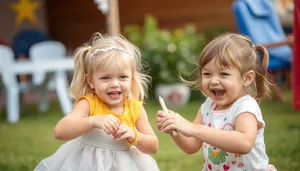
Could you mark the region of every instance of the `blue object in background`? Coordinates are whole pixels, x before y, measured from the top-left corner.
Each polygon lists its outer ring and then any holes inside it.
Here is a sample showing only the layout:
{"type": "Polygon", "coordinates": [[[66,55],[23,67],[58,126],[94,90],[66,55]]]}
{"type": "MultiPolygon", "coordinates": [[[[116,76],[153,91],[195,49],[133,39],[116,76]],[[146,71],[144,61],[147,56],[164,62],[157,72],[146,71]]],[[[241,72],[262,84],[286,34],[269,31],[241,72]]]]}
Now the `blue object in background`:
{"type": "Polygon", "coordinates": [[[15,58],[17,59],[19,55],[24,54],[28,59],[29,54],[29,50],[32,45],[40,42],[50,40],[50,37],[46,34],[38,30],[33,29],[29,29],[27,30],[23,30],[17,33],[13,39],[12,44],[12,48],[15,54],[15,58]]]}
{"type": "MultiPolygon", "coordinates": [[[[286,40],[286,36],[278,18],[277,14],[269,0],[236,0],[233,4],[232,8],[236,21],[240,33],[250,37],[254,44],[269,44],[286,40]]],[[[267,49],[270,57],[268,69],[271,71],[274,71],[284,69],[290,69],[291,65],[292,57],[292,51],[291,47],[287,45],[282,45],[284,46],[280,46],[267,49]]]]}

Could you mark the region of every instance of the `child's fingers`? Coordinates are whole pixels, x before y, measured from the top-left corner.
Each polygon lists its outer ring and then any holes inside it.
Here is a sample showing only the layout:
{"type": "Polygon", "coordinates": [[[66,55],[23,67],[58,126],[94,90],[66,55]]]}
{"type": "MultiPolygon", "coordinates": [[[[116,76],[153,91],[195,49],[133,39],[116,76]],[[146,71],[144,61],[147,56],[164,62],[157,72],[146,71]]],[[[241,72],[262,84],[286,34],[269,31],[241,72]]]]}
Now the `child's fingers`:
{"type": "Polygon", "coordinates": [[[127,132],[121,131],[123,132],[119,132],[114,135],[114,138],[117,140],[123,135],[127,132]]]}
{"type": "Polygon", "coordinates": [[[117,137],[116,140],[131,139],[132,139],[132,142],[135,138],[135,133],[133,129],[134,128],[128,127],[126,127],[123,134],[122,135],[117,137]]]}
{"type": "Polygon", "coordinates": [[[110,114],[109,117],[110,122],[111,121],[116,125],[120,125],[120,120],[116,117],[110,114]]]}
{"type": "Polygon", "coordinates": [[[157,123],[156,126],[157,129],[160,130],[161,130],[161,123],[157,123]]]}
{"type": "Polygon", "coordinates": [[[156,127],[159,129],[161,126],[161,122],[156,122],[156,127]]]}
{"type": "Polygon", "coordinates": [[[166,116],[162,118],[161,117],[157,118],[156,125],[159,130],[160,128],[163,124],[164,123],[171,118],[168,117],[170,116],[166,116]]]}
{"type": "Polygon", "coordinates": [[[110,133],[111,132],[107,129],[102,129],[106,132],[105,133],[109,135],[110,133]]]}
{"type": "Polygon", "coordinates": [[[119,129],[115,135],[114,138],[118,140],[124,139],[124,135],[127,134],[127,136],[130,136],[130,130],[131,128],[126,125],[121,125],[119,129]]]}
{"type": "Polygon", "coordinates": [[[161,127],[162,123],[166,121],[168,118],[166,114],[164,117],[159,116],[159,117],[156,118],[156,127],[159,129],[161,127]]]}
{"type": "Polygon", "coordinates": [[[118,118],[114,117],[113,120],[113,122],[117,125],[118,125],[119,128],[120,124],[120,120],[118,118]]]}
{"type": "Polygon", "coordinates": [[[128,126],[124,124],[123,124],[121,125],[120,125],[118,129],[115,133],[115,136],[120,134],[124,134],[124,131],[125,133],[127,129],[128,131],[128,126]]]}
{"type": "Polygon", "coordinates": [[[159,110],[156,115],[156,117],[164,117],[166,115],[163,111],[159,110]]]}
{"type": "Polygon", "coordinates": [[[107,122],[112,128],[114,132],[118,130],[119,128],[118,124],[117,124],[111,120],[108,120],[107,122]]]}
{"type": "Polygon", "coordinates": [[[118,137],[123,134],[124,134],[124,131],[120,126],[119,129],[115,132],[114,137],[118,137]]]}
{"type": "Polygon", "coordinates": [[[160,129],[164,129],[166,127],[171,124],[175,124],[176,122],[173,116],[168,116],[162,120],[160,127],[160,129]]]}
{"type": "Polygon", "coordinates": [[[162,117],[157,117],[156,119],[156,123],[158,123],[162,122],[164,118],[162,117]]]}
{"type": "Polygon", "coordinates": [[[113,134],[111,133],[115,132],[111,125],[109,123],[105,123],[104,126],[106,131],[104,131],[108,133],[109,134],[113,134]]]}
{"type": "Polygon", "coordinates": [[[120,136],[115,139],[117,140],[121,140],[126,139],[130,137],[130,133],[128,132],[126,132],[120,136]]]}
{"type": "Polygon", "coordinates": [[[161,130],[161,132],[167,132],[175,130],[176,128],[175,124],[170,124],[168,125],[161,130]]]}

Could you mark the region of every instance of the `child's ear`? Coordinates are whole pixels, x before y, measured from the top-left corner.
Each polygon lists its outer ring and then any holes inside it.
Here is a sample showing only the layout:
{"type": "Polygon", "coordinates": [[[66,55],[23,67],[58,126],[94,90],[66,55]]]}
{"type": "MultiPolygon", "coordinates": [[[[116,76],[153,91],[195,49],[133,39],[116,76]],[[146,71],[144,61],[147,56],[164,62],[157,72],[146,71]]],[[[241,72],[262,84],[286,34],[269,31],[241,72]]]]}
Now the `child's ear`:
{"type": "Polygon", "coordinates": [[[247,72],[243,75],[244,85],[245,87],[248,86],[254,81],[255,77],[255,72],[252,70],[251,70],[247,72]]]}
{"type": "Polygon", "coordinates": [[[85,74],[85,78],[90,88],[93,89],[95,88],[94,85],[91,80],[93,79],[87,75],[89,74],[85,74]]]}

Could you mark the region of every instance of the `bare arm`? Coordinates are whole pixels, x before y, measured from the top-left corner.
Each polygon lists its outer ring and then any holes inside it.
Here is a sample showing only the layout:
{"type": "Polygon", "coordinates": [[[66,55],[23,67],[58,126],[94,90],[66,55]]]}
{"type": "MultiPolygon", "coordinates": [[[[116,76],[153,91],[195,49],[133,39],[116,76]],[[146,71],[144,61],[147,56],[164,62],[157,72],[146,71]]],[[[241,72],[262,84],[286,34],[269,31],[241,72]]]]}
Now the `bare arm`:
{"type": "Polygon", "coordinates": [[[246,112],[241,114],[236,118],[235,127],[235,131],[227,131],[209,127],[202,125],[194,124],[191,134],[194,137],[225,151],[229,152],[242,154],[246,154],[250,152],[255,142],[257,131],[261,126],[260,122],[258,122],[255,116],[250,113],[246,112]]]}
{"type": "Polygon", "coordinates": [[[165,132],[169,134],[172,138],[178,147],[184,152],[188,154],[192,154],[198,152],[202,145],[202,141],[182,132],[190,132],[193,127],[191,126],[195,125],[202,124],[202,120],[203,120],[201,112],[201,110],[199,109],[196,117],[192,123],[182,117],[178,114],[174,113],[173,111],[169,111],[168,115],[166,115],[161,111],[160,110],[157,114],[157,128],[163,132],[165,132]],[[175,129],[179,131],[177,136],[172,136],[171,131],[175,129]]]}
{"type": "Polygon", "coordinates": [[[140,115],[136,122],[136,126],[138,131],[138,139],[137,148],[143,152],[149,154],[153,154],[157,152],[158,150],[159,143],[158,139],[151,126],[149,122],[147,114],[144,108],[143,107],[140,115]]]}
{"type": "Polygon", "coordinates": [[[118,130],[120,125],[120,123],[119,119],[114,116],[110,114],[105,115],[101,116],[88,116],[89,114],[89,102],[85,99],[81,99],[75,106],[72,112],[70,113],[59,121],[56,126],[54,130],[55,137],[60,140],[68,140],[73,139],[95,128],[103,129],[107,134],[112,134],[118,130]]]}
{"type": "Polygon", "coordinates": [[[85,99],[81,99],[75,106],[71,113],[70,113],[60,120],[57,124],[54,130],[54,134],[56,139],[63,140],[68,140],[73,139],[89,131],[93,128],[91,120],[91,117],[88,117],[89,111],[89,102],[85,99]]]}
{"type": "MultiPolygon", "coordinates": [[[[172,134],[170,134],[170,135],[178,147],[184,152],[188,154],[193,154],[199,151],[202,145],[202,141],[199,140],[201,139],[197,139],[194,137],[190,137],[186,136],[181,133],[180,133],[176,136],[172,136],[172,134]]],[[[201,110],[199,109],[196,117],[193,122],[193,124],[199,125],[197,124],[202,124],[202,117],[201,110]]]]}

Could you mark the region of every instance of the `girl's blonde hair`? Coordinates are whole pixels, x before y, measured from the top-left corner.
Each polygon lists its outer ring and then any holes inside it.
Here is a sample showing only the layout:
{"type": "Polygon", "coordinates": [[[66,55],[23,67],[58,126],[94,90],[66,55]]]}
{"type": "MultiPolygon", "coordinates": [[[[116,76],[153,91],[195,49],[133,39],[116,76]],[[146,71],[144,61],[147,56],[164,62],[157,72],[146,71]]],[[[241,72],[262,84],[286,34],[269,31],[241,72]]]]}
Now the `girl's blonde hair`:
{"type": "Polygon", "coordinates": [[[70,85],[69,93],[72,98],[76,99],[82,96],[90,93],[94,94],[94,91],[90,88],[86,79],[86,74],[90,77],[99,69],[105,69],[108,65],[111,60],[117,60],[120,68],[128,66],[132,69],[132,75],[131,96],[128,98],[137,98],[142,100],[146,97],[146,93],[148,88],[148,84],[150,81],[150,77],[147,75],[142,73],[143,69],[140,50],[136,46],[129,42],[126,38],[121,35],[115,36],[111,36],[103,35],[99,33],[94,33],[91,38],[90,41],[75,50],[75,65],[73,78],[70,85]]]}
{"type": "Polygon", "coordinates": [[[221,66],[229,68],[230,66],[234,66],[238,68],[240,72],[241,76],[245,73],[251,70],[255,71],[255,79],[251,85],[247,89],[247,93],[253,97],[258,101],[260,101],[262,97],[269,94],[270,77],[267,70],[269,59],[268,53],[266,49],[262,46],[258,45],[254,46],[250,39],[244,36],[237,34],[232,33],[228,33],[220,36],[208,43],[201,53],[198,60],[198,66],[194,73],[195,79],[188,81],[181,78],[183,82],[184,82],[193,87],[202,91],[201,82],[202,72],[201,68],[202,68],[207,64],[214,59],[216,59],[216,63],[221,66]]]}

